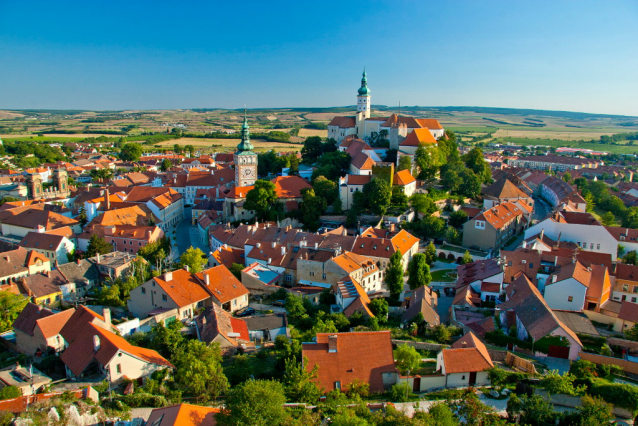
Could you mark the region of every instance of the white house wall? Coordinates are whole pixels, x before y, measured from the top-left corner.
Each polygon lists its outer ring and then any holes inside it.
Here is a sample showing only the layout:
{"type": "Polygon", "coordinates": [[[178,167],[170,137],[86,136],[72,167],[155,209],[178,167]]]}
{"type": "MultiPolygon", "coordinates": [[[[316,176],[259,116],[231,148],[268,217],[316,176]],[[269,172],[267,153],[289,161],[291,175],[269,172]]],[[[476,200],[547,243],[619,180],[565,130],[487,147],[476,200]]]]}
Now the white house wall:
{"type": "Polygon", "coordinates": [[[573,278],[569,278],[555,283],[546,283],[544,296],[545,300],[551,309],[557,310],[574,311],[579,312],[583,310],[587,288],[582,284],[573,278]],[[572,299],[571,303],[569,300],[570,296],[572,299]]]}

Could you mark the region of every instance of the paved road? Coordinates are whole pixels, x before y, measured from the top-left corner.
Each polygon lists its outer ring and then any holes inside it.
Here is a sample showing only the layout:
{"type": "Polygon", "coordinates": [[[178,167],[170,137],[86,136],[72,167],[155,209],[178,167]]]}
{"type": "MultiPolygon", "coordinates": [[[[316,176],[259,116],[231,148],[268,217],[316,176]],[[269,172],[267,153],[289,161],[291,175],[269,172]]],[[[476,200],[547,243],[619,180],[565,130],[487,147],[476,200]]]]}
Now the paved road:
{"type": "Polygon", "coordinates": [[[532,220],[542,220],[546,218],[553,210],[551,206],[548,203],[541,199],[533,196],[534,202],[534,208],[532,216],[532,220]]]}
{"type": "Polygon", "coordinates": [[[200,248],[206,255],[211,250],[200,240],[197,226],[193,226],[190,221],[191,215],[191,208],[185,208],[184,213],[184,220],[177,225],[176,230],[177,231],[174,236],[170,230],[170,236],[176,244],[178,252],[178,256],[190,247],[200,248]]]}
{"type": "Polygon", "coordinates": [[[272,310],[273,312],[280,313],[286,312],[285,308],[273,306],[268,304],[260,304],[255,302],[251,302],[250,301],[249,306],[254,308],[255,310],[262,311],[272,310]]]}

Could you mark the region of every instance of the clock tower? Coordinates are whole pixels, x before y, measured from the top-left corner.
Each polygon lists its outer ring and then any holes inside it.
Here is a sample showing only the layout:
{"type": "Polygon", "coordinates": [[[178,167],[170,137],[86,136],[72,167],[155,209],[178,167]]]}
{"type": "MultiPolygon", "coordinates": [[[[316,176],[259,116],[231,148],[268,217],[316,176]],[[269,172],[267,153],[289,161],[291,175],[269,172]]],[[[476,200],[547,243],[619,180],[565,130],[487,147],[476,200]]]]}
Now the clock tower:
{"type": "Polygon", "coordinates": [[[255,152],[253,152],[254,146],[250,143],[249,134],[249,128],[246,117],[246,113],[244,110],[244,122],[241,129],[241,141],[234,155],[235,173],[235,185],[239,187],[249,186],[253,185],[257,179],[257,170],[258,158],[255,152]]]}

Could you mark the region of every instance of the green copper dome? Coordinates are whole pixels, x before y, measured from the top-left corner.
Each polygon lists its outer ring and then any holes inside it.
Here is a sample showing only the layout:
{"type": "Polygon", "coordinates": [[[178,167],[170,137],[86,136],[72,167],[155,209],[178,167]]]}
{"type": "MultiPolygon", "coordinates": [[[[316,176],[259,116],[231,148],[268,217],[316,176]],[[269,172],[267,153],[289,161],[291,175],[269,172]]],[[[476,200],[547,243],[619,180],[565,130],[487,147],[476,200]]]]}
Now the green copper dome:
{"type": "Polygon", "coordinates": [[[249,126],[247,122],[247,117],[245,112],[244,122],[241,128],[241,141],[236,148],[241,152],[246,151],[252,151],[254,148],[250,142],[249,135],[249,126]]]}
{"type": "Polygon", "coordinates": [[[358,90],[358,95],[361,96],[370,96],[370,90],[367,86],[367,79],[365,69],[364,69],[361,82],[361,86],[358,90]]]}

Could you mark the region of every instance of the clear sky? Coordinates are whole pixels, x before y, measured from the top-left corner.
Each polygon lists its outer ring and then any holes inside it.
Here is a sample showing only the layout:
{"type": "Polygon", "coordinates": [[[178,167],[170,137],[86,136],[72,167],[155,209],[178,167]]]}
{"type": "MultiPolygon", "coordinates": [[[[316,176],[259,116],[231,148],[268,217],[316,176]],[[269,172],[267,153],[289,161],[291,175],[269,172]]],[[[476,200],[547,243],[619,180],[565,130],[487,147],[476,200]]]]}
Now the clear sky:
{"type": "Polygon", "coordinates": [[[424,1],[196,1],[130,0],[126,1],[0,0],[0,108],[91,109],[127,109],[303,107],[353,106],[363,66],[367,69],[373,104],[435,106],[483,106],[563,110],[638,116],[638,1],[539,0],[529,1],[424,1]]]}

